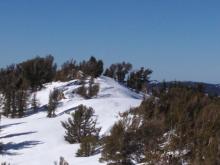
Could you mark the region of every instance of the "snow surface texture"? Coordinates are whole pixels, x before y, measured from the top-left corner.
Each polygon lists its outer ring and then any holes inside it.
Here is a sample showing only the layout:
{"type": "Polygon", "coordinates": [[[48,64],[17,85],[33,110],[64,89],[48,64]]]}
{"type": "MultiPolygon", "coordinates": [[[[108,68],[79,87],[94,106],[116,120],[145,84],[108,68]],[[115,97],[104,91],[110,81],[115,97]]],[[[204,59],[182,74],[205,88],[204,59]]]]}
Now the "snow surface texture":
{"type": "Polygon", "coordinates": [[[46,84],[44,89],[36,93],[40,106],[42,107],[47,104],[50,91],[54,88],[58,88],[64,91],[65,99],[61,100],[56,111],[57,117],[53,118],[46,118],[47,112],[42,108],[38,113],[30,114],[23,118],[15,119],[2,118],[1,125],[0,140],[5,144],[4,155],[0,155],[0,163],[5,161],[14,165],[53,165],[54,161],[58,161],[60,156],[63,156],[70,165],[98,165],[99,163],[100,154],[86,158],[84,157],[75,157],[75,154],[79,147],[79,144],[70,144],[64,140],[65,130],[61,125],[61,121],[66,121],[69,116],[70,118],[70,112],[74,111],[73,108],[81,104],[94,108],[96,114],[98,118],[98,126],[102,126],[101,135],[102,135],[108,132],[111,127],[119,118],[119,112],[123,112],[129,109],[129,108],[139,106],[141,102],[141,96],[122,86],[113,80],[104,76],[95,80],[95,81],[100,84],[100,92],[96,98],[86,100],[75,94],[73,94],[74,89],[78,88],[77,81],[75,80],[68,82],[55,82],[46,84]]]}

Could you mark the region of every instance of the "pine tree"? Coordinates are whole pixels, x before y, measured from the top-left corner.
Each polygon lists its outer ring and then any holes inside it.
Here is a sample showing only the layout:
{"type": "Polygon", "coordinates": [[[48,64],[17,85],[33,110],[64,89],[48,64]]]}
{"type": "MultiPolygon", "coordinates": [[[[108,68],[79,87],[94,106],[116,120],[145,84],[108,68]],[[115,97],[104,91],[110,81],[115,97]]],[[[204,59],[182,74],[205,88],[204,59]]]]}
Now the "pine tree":
{"type": "Polygon", "coordinates": [[[76,61],[72,59],[70,60],[69,60],[63,63],[61,67],[61,69],[56,72],[55,80],[58,81],[58,80],[61,81],[67,81],[72,80],[76,78],[77,78],[77,74],[79,70],[79,68],[76,61]]]}
{"type": "Polygon", "coordinates": [[[104,68],[103,70],[103,65],[104,65],[102,60],[98,60],[97,64],[95,77],[98,77],[102,75],[104,68]]]}
{"type": "Polygon", "coordinates": [[[111,165],[133,165],[132,160],[132,155],[135,156],[134,153],[135,153],[137,149],[136,144],[136,137],[129,131],[127,131],[127,127],[129,127],[129,124],[121,120],[115,124],[114,125],[111,129],[110,131],[110,135],[105,137],[104,136],[103,145],[102,156],[100,160],[101,162],[105,161],[108,162],[112,162],[108,164],[111,165]]]}
{"type": "MultiPolygon", "coordinates": [[[[1,154],[3,147],[3,145],[0,141],[0,154],[1,154]]],[[[1,119],[2,115],[1,117],[2,114],[0,112],[0,133],[1,131],[1,119]]]]}
{"type": "Polygon", "coordinates": [[[87,98],[91,98],[95,96],[97,96],[97,95],[99,91],[99,84],[95,83],[97,84],[94,83],[94,79],[92,76],[89,81],[88,94],[87,98]]]}
{"type": "Polygon", "coordinates": [[[32,100],[31,101],[31,105],[34,112],[37,112],[38,108],[38,101],[36,95],[36,93],[33,93],[32,100]]]}
{"type": "Polygon", "coordinates": [[[85,98],[87,98],[87,89],[85,85],[85,82],[84,77],[81,81],[81,85],[76,91],[76,93],[85,98]]]}
{"type": "Polygon", "coordinates": [[[16,104],[18,111],[18,115],[19,117],[23,117],[24,115],[24,111],[26,110],[27,106],[28,92],[25,90],[20,89],[20,91],[19,89],[16,93],[16,102],[17,106],[16,104]]]}
{"type": "Polygon", "coordinates": [[[99,145],[98,141],[99,141],[98,137],[94,136],[85,136],[87,137],[83,137],[80,144],[80,148],[78,150],[76,154],[77,157],[88,157],[94,155],[97,151],[97,146],[99,145]]]}
{"type": "Polygon", "coordinates": [[[54,64],[54,57],[50,55],[49,55],[44,58],[40,57],[36,57],[34,58],[21,63],[19,66],[21,70],[22,74],[22,77],[26,79],[31,87],[33,89],[42,88],[43,84],[49,82],[54,78],[56,71],[56,64],[54,64]]]}
{"type": "Polygon", "coordinates": [[[51,93],[50,91],[48,106],[48,115],[46,116],[51,117],[55,117],[55,111],[58,105],[58,101],[59,91],[58,89],[54,89],[51,93]]]}
{"type": "Polygon", "coordinates": [[[139,70],[135,72],[131,72],[129,76],[128,75],[127,86],[129,87],[136,90],[138,92],[142,91],[143,92],[144,88],[146,91],[146,87],[149,82],[150,76],[152,74],[152,70],[143,68],[142,66],[140,70],[139,68],[139,70]]]}
{"type": "Polygon", "coordinates": [[[107,68],[104,73],[103,75],[108,77],[113,78],[113,72],[108,68],[107,68]]]}
{"type": "Polygon", "coordinates": [[[8,117],[10,114],[12,118],[17,117],[22,117],[26,108],[27,97],[28,91],[27,93],[28,88],[27,81],[22,77],[20,67],[19,69],[19,65],[11,65],[5,69],[2,69],[0,74],[1,74],[2,77],[0,81],[1,85],[2,85],[1,90],[2,93],[4,97],[4,101],[3,106],[4,115],[5,115],[8,117]]]}
{"type": "Polygon", "coordinates": [[[1,90],[4,97],[3,108],[4,113],[3,114],[8,117],[12,112],[13,110],[13,114],[12,117],[14,117],[16,112],[15,105],[15,101],[14,96],[15,98],[15,92],[16,88],[15,87],[17,80],[17,76],[15,76],[16,71],[16,67],[15,65],[11,65],[6,68],[7,69],[2,69],[1,72],[1,90]],[[13,100],[13,105],[12,103],[13,100]]]}
{"type": "Polygon", "coordinates": [[[116,80],[121,83],[124,83],[126,76],[132,68],[132,64],[124,62],[120,63],[112,64],[109,68],[108,67],[105,71],[104,75],[115,79],[116,80]]]}
{"type": "Polygon", "coordinates": [[[77,109],[74,113],[71,114],[72,118],[69,118],[68,121],[62,122],[61,121],[62,125],[66,130],[65,140],[72,144],[75,143],[81,143],[83,138],[90,136],[98,137],[100,132],[101,128],[96,128],[97,120],[94,115],[94,111],[92,108],[88,108],[82,105],[79,105],[77,109]]]}
{"type": "Polygon", "coordinates": [[[25,111],[27,108],[27,103],[29,95],[29,93],[27,89],[28,89],[28,86],[27,81],[23,80],[21,80],[21,81],[17,87],[15,94],[16,103],[16,107],[18,112],[18,117],[23,117],[25,113],[25,111]]]}
{"type": "Polygon", "coordinates": [[[8,117],[11,112],[11,95],[8,91],[4,96],[3,105],[3,114],[8,117]]]}
{"type": "Polygon", "coordinates": [[[82,61],[79,66],[79,68],[85,75],[95,77],[95,78],[101,75],[103,71],[103,64],[102,60],[98,60],[94,57],[92,55],[88,61],[82,61]]]}

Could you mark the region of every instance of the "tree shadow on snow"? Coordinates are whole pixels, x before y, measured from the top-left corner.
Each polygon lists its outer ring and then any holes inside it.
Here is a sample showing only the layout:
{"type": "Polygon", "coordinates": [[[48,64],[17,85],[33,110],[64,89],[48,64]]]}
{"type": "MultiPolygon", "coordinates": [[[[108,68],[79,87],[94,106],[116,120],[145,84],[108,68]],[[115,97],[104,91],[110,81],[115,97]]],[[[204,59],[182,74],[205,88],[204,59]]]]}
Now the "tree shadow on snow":
{"type": "Polygon", "coordinates": [[[29,131],[31,132],[26,132],[18,133],[10,134],[3,136],[0,137],[0,139],[7,138],[9,138],[19,136],[26,135],[30,134],[37,133],[37,131],[29,131]]]}
{"type": "Polygon", "coordinates": [[[24,117],[27,117],[35,114],[40,112],[44,112],[47,111],[47,105],[42,105],[44,106],[38,107],[36,111],[33,110],[33,108],[30,108],[26,110],[24,117]]]}
{"type": "Polygon", "coordinates": [[[11,151],[12,150],[20,150],[28,148],[31,148],[37,145],[42,144],[44,143],[40,141],[25,141],[23,142],[17,143],[13,143],[11,142],[3,145],[3,147],[1,153],[3,155],[19,155],[19,153],[11,151]]]}
{"type": "Polygon", "coordinates": [[[64,111],[56,115],[56,116],[60,116],[64,114],[70,114],[72,111],[77,110],[78,106],[71,108],[64,111]]]}
{"type": "Polygon", "coordinates": [[[1,124],[0,129],[3,129],[11,126],[18,125],[25,123],[27,122],[19,122],[17,123],[8,124],[2,125],[1,124]]]}

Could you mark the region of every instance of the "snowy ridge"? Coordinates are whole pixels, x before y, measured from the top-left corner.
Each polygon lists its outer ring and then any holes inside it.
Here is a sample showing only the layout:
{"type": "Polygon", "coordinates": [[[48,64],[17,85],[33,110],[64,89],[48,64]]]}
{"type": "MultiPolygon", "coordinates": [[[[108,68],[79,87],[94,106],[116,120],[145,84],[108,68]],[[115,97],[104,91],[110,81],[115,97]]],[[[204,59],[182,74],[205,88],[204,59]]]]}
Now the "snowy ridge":
{"type": "Polygon", "coordinates": [[[96,82],[100,84],[100,91],[97,97],[92,99],[86,100],[73,93],[74,90],[79,87],[76,80],[65,82],[55,82],[46,84],[44,89],[36,93],[41,107],[47,104],[50,91],[54,88],[62,89],[64,92],[65,99],[61,100],[59,106],[56,111],[57,117],[53,118],[46,118],[47,112],[43,110],[37,113],[20,119],[14,119],[2,118],[2,124],[1,122],[2,131],[0,137],[1,141],[6,145],[3,156],[0,156],[0,162],[6,161],[14,165],[37,165],[41,164],[46,165],[53,165],[54,161],[58,160],[61,155],[71,164],[84,165],[98,165],[99,163],[100,154],[86,158],[76,158],[75,154],[80,144],[74,144],[72,145],[64,141],[64,137],[65,131],[60,122],[65,120],[70,117],[69,113],[73,111],[75,107],[81,104],[88,106],[93,107],[98,118],[98,125],[102,127],[101,135],[105,134],[118,119],[118,113],[128,110],[129,108],[139,106],[141,102],[141,96],[133,92],[111,79],[103,76],[95,80],[96,82]]]}

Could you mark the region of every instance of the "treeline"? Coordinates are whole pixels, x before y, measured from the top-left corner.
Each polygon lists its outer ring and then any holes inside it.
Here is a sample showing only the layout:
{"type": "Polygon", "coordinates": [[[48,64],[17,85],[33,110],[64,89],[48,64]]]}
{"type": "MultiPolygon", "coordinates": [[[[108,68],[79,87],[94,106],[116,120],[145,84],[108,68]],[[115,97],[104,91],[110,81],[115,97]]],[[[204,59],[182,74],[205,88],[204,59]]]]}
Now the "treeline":
{"type": "Polygon", "coordinates": [[[0,91],[2,95],[3,99],[3,115],[7,116],[16,117],[22,117],[27,107],[27,102],[29,97],[31,93],[32,92],[42,88],[44,83],[46,83],[52,81],[56,73],[56,64],[54,64],[54,58],[50,55],[44,58],[40,57],[33,58],[35,59],[28,60],[18,64],[14,64],[0,70],[0,91]]]}
{"type": "Polygon", "coordinates": [[[152,74],[152,70],[151,69],[147,69],[143,67],[137,70],[132,70],[132,65],[133,64],[124,62],[118,63],[113,64],[104,70],[104,64],[102,60],[98,60],[94,57],[92,57],[87,61],[83,61],[78,64],[75,60],[70,60],[64,63],[58,71],[57,71],[54,79],[58,81],[68,81],[74,79],[82,79],[89,76],[93,78],[96,78],[103,74],[105,76],[112,78],[122,84],[123,84],[137,92],[146,92],[147,84],[149,83],[150,75],[152,74]]]}
{"type": "MultiPolygon", "coordinates": [[[[5,68],[0,68],[0,91],[2,100],[3,108],[3,115],[14,118],[15,117],[20,117],[24,116],[29,100],[30,95],[34,92],[43,88],[43,84],[53,81],[67,81],[75,79],[80,79],[82,86],[78,89],[77,93],[83,97],[87,99],[92,97],[96,95],[99,90],[99,86],[94,82],[94,78],[101,76],[104,72],[104,75],[110,77],[134,90],[138,92],[142,91],[146,92],[146,86],[149,80],[149,77],[152,72],[150,69],[144,69],[143,66],[140,70],[132,71],[132,64],[124,62],[120,63],[113,64],[108,68],[104,71],[104,64],[102,60],[97,59],[92,56],[88,61],[84,60],[78,63],[74,60],[69,60],[63,63],[59,69],[54,61],[54,56],[49,55],[45,57],[36,57],[32,59],[22,62],[18,64],[14,64],[10,65],[5,68]],[[88,78],[90,79],[88,88],[85,84],[88,78]]],[[[36,112],[36,95],[31,102],[31,105],[36,112]]],[[[50,113],[49,116],[53,116],[50,113]]]]}
{"type": "Polygon", "coordinates": [[[54,80],[59,81],[67,81],[75,79],[78,79],[83,77],[90,76],[94,78],[96,78],[100,76],[102,74],[104,65],[102,60],[98,60],[94,57],[93,56],[87,61],[83,60],[83,61],[78,63],[74,60],[69,60],[64,63],[59,70],[57,70],[54,80]]]}
{"type": "Polygon", "coordinates": [[[120,83],[124,84],[128,87],[135,90],[137,92],[146,92],[147,84],[149,83],[150,75],[152,74],[152,70],[148,69],[146,69],[143,67],[142,66],[139,70],[133,71],[132,70],[132,64],[124,62],[120,63],[113,64],[108,68],[105,70],[104,75],[105,76],[110,77],[114,79],[120,83]]]}

